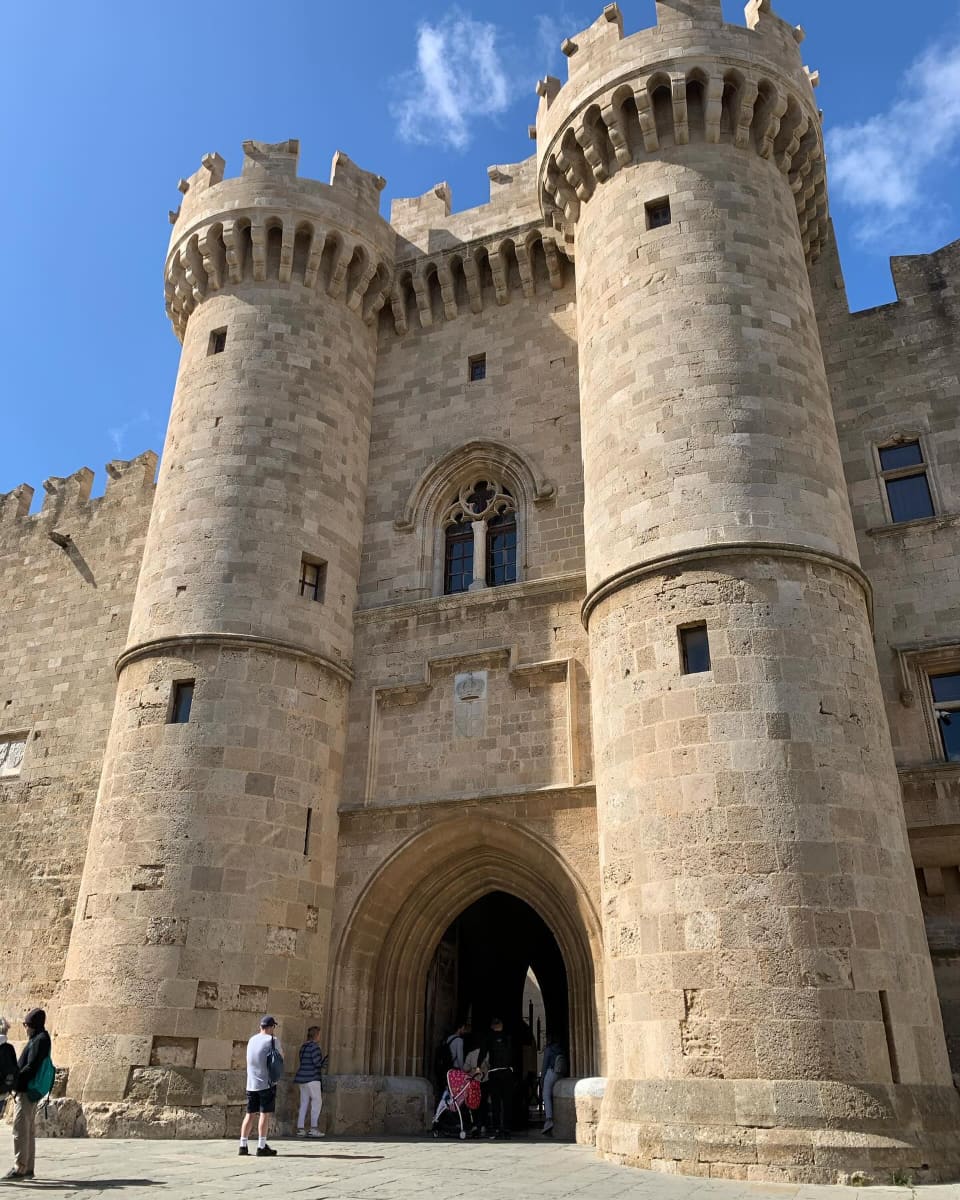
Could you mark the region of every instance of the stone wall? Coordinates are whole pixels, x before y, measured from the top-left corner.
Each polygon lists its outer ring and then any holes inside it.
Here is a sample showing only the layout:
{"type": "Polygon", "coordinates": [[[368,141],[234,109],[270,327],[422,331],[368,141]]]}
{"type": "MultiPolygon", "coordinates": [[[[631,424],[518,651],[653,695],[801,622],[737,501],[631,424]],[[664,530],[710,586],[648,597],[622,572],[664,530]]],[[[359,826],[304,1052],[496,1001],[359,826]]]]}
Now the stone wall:
{"type": "Polygon", "coordinates": [[[27,515],[32,491],[25,487],[0,498],[0,593],[4,598],[0,632],[0,736],[27,735],[21,773],[0,778],[0,799],[3,805],[3,868],[0,879],[0,1010],[13,1020],[33,1004],[51,1005],[61,978],[116,688],[114,663],[124,644],[153,496],[156,456],[149,452],[132,461],[110,463],[105,495],[90,500],[93,473],[86,468],[69,477],[46,480],[46,498],[39,514],[27,515]]]}
{"type": "Polygon", "coordinates": [[[960,671],[960,428],[956,419],[960,387],[960,344],[957,340],[960,241],[931,254],[891,260],[898,300],[876,308],[850,314],[835,242],[831,242],[812,276],[823,344],[862,564],[874,587],[876,648],[887,714],[903,790],[906,815],[955,1076],[960,1071],[960,763],[946,763],[930,706],[928,671],[960,671]],[[899,437],[921,440],[936,511],[929,519],[891,523],[875,449],[899,437]]]}

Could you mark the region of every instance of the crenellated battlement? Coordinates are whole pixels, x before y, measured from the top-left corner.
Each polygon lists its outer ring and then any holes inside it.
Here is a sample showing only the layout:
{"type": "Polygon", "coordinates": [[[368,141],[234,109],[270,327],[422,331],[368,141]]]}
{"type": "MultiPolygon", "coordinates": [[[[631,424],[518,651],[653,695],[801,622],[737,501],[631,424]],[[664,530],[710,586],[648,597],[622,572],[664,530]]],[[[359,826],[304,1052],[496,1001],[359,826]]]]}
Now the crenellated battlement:
{"type": "Polygon", "coordinates": [[[64,528],[60,535],[68,541],[70,518],[86,519],[102,505],[151,504],[154,492],[158,457],[154,451],[145,451],[131,460],[113,460],[105,466],[107,477],[104,495],[91,498],[95,475],[89,467],[82,467],[68,476],[50,477],[43,481],[44,499],[40,512],[31,514],[30,509],[35,491],[29,484],[23,483],[0,496],[0,526],[28,523],[46,529],[54,523],[64,528]]]}
{"type": "Polygon", "coordinates": [[[776,16],[768,0],[751,0],[746,9],[747,27],[723,24],[719,0],[662,0],[657,6],[658,26],[624,37],[622,16],[617,4],[610,4],[589,28],[562,43],[568,62],[568,83],[549,76],[536,85],[539,99],[536,127],[540,198],[545,217],[571,242],[581,206],[610,175],[635,161],[694,142],[724,143],[770,160],[787,179],[794,194],[804,248],[811,262],[817,258],[825,235],[828,209],[821,121],[811,91],[819,79],[803,66],[798,47],[804,35],[776,16]]]}
{"type": "Polygon", "coordinates": [[[538,291],[559,290],[564,286],[566,266],[570,263],[569,249],[538,224],[503,230],[495,239],[479,239],[433,254],[427,253],[397,265],[395,282],[390,297],[395,332],[402,335],[416,324],[421,328],[430,328],[437,317],[449,322],[465,312],[480,314],[491,299],[499,306],[509,303],[512,292],[520,291],[526,299],[533,299],[538,291]]]}
{"type": "Polygon", "coordinates": [[[181,341],[190,315],[207,296],[228,286],[249,282],[273,282],[301,286],[308,291],[323,290],[371,323],[386,301],[392,278],[395,235],[379,214],[379,195],[385,183],[382,177],[362,170],[339,150],[333,157],[330,184],[298,177],[299,141],[289,140],[277,144],[245,141],[243,166],[239,178],[224,179],[225,162],[218,154],[205,155],[200,170],[179,184],[185,200],[171,217],[174,226],[165,271],[166,310],[181,341]]]}

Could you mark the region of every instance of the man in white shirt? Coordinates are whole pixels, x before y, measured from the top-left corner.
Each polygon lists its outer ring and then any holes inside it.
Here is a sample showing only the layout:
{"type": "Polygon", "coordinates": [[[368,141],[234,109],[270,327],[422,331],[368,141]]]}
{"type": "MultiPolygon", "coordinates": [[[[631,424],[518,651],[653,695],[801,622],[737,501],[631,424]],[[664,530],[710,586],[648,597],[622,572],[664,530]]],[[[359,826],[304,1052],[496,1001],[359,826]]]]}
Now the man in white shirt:
{"type": "Polygon", "coordinates": [[[248,1140],[256,1118],[258,1122],[258,1139],[257,1156],[275,1156],[278,1152],[267,1145],[266,1139],[270,1122],[270,1116],[274,1113],[276,1104],[276,1085],[271,1078],[267,1063],[267,1056],[273,1048],[282,1055],[282,1047],[276,1038],[277,1022],[273,1016],[265,1015],[260,1019],[260,1031],[250,1038],[247,1045],[247,1079],[246,1083],[247,1109],[241,1129],[239,1155],[248,1155],[248,1140]]]}

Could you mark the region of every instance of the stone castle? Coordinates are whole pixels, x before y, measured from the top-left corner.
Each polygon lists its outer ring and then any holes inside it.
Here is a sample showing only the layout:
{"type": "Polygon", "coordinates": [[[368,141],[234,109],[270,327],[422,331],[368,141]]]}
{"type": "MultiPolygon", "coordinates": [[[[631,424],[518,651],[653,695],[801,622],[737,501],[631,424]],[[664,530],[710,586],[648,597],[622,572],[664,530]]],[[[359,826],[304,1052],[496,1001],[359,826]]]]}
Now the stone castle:
{"type": "Polygon", "coordinates": [[[3,595],[0,790],[5,812],[1,1002],[10,1012],[46,1002],[78,1131],[211,1137],[233,1131],[243,1100],[243,1047],[263,1011],[276,1013],[289,1050],[317,1022],[331,1058],[325,1113],[331,1131],[412,1131],[428,1121],[432,1047],[456,1015],[519,1022],[530,971],[572,1064],[558,1101],[565,1131],[628,1164],[737,1178],[832,1181],[856,1171],[942,1179],[960,1167],[960,1106],[950,1070],[960,1071],[960,304],[960,245],[893,262],[897,302],[850,314],[829,219],[821,121],[795,30],[764,0],[749,0],[744,27],[723,24],[719,0],[657,0],[657,27],[625,35],[617,4],[564,44],[569,80],[542,79],[531,159],[490,169],[490,204],[454,214],[445,184],[379,213],[382,180],[336,154],[330,185],[297,177],[298,143],[246,143],[239,178],[213,153],[181,187],[165,271],[168,314],[184,346],[164,453],[109,464],[105,495],[91,500],[92,472],[49,480],[37,515],[25,484],[0,498],[3,595]]]}

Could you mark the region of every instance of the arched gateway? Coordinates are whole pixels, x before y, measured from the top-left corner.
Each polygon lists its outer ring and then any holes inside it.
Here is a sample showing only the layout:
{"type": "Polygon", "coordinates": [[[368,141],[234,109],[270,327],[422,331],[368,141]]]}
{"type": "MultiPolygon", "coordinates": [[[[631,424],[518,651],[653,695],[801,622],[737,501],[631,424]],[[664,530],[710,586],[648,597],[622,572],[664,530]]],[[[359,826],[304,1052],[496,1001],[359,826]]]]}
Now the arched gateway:
{"type": "Polygon", "coordinates": [[[501,892],[530,907],[556,941],[565,974],[571,1070],[576,1076],[600,1073],[603,1040],[599,1021],[601,945],[600,921],[580,878],[550,845],[517,824],[502,822],[485,815],[470,814],[440,821],[409,839],[388,858],[357,900],[340,940],[334,969],[329,1038],[331,1057],[340,1072],[368,1075],[419,1076],[424,1072],[427,978],[439,944],[452,922],[482,898],[501,892]]]}

